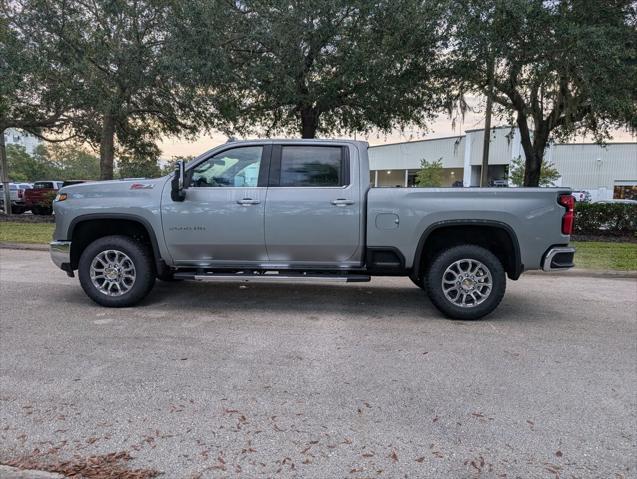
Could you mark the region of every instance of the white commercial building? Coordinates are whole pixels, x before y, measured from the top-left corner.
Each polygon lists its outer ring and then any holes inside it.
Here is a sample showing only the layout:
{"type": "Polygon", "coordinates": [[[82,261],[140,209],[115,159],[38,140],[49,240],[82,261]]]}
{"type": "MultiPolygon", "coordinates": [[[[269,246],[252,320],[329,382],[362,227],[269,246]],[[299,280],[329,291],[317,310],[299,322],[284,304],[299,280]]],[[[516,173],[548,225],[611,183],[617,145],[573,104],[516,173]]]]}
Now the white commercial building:
{"type": "Polygon", "coordinates": [[[42,143],[41,139],[27,132],[13,128],[7,128],[4,133],[6,145],[16,145],[24,147],[26,152],[31,155],[34,153],[36,148],[42,143]]]}
{"type": "MultiPolygon", "coordinates": [[[[369,148],[371,181],[375,186],[398,187],[414,186],[416,175],[420,168],[421,160],[433,161],[441,160],[444,170],[443,186],[479,186],[484,130],[468,130],[465,135],[451,137],[374,146],[369,148]]],[[[602,147],[594,143],[578,144],[553,144],[546,153],[546,157],[559,171],[561,178],[556,182],[556,186],[567,186],[577,190],[585,190],[591,193],[593,201],[616,198],[637,198],[637,142],[625,143],[610,143],[602,147]]],[[[491,139],[489,155],[489,180],[507,179],[511,161],[519,157],[524,158],[518,130],[507,127],[499,127],[491,130],[491,139]]]]}

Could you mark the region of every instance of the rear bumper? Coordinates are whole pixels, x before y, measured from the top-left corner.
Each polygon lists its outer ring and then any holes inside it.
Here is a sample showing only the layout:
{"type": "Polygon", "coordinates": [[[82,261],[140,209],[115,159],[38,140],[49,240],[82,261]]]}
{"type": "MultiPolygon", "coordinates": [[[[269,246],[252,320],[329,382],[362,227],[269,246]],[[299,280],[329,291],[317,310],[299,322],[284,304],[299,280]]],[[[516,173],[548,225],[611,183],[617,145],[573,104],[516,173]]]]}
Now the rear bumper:
{"type": "Polygon", "coordinates": [[[542,267],[543,271],[547,272],[572,268],[574,265],[573,260],[576,249],[572,247],[552,247],[545,253],[543,262],[542,263],[542,267]]]}
{"type": "Polygon", "coordinates": [[[68,272],[72,272],[70,255],[71,247],[71,241],[52,241],[49,246],[50,246],[50,255],[52,260],[54,264],[63,270],[68,272]]]}

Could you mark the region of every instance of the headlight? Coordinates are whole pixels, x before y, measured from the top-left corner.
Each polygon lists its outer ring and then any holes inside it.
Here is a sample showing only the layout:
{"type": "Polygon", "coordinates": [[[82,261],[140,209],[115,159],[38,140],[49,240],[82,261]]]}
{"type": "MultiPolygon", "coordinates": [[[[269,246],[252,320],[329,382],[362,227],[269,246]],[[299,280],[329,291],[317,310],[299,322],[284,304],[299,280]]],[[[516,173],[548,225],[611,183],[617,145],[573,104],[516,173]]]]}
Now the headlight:
{"type": "Polygon", "coordinates": [[[58,193],[56,196],[54,201],[58,202],[65,201],[68,197],[67,193],[58,193]]]}

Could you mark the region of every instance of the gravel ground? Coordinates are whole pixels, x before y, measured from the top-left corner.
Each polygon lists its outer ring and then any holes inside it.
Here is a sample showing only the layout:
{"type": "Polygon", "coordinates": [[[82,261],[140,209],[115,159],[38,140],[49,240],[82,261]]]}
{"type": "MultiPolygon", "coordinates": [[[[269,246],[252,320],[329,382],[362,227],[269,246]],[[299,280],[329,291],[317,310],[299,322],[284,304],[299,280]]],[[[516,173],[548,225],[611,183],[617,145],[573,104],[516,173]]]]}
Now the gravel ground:
{"type": "Polygon", "coordinates": [[[130,467],[156,469],[171,478],[226,477],[389,477],[574,477],[627,478],[636,476],[637,386],[637,282],[633,280],[532,275],[510,283],[504,301],[496,312],[480,323],[444,320],[419,290],[405,278],[378,278],[365,285],[262,285],[159,283],[142,307],[115,310],[97,307],[85,297],[76,280],[55,269],[44,252],[0,250],[0,463],[27,457],[42,463],[125,451],[131,455],[130,467]]]}

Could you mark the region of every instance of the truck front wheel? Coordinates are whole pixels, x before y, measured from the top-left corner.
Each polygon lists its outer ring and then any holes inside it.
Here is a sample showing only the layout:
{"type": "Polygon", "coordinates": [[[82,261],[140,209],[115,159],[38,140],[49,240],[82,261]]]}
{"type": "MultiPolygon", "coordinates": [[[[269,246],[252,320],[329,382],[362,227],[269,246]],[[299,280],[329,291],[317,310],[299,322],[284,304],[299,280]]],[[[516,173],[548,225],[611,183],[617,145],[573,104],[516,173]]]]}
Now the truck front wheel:
{"type": "Polygon", "coordinates": [[[456,319],[473,320],[478,319],[490,313],[498,306],[502,299],[506,288],[506,278],[504,269],[500,261],[491,251],[476,245],[463,245],[450,248],[440,253],[432,262],[427,272],[427,291],[431,300],[438,309],[448,317],[456,319]]]}
{"type": "Polygon", "coordinates": [[[102,306],[113,307],[121,307],[132,306],[144,298],[151,290],[155,281],[155,274],[151,254],[147,247],[126,236],[113,235],[100,238],[89,244],[81,254],[78,267],[79,280],[84,291],[91,299],[102,306]]]}

